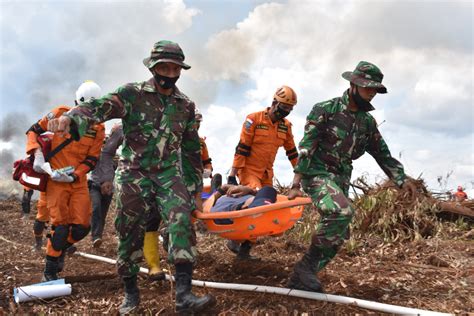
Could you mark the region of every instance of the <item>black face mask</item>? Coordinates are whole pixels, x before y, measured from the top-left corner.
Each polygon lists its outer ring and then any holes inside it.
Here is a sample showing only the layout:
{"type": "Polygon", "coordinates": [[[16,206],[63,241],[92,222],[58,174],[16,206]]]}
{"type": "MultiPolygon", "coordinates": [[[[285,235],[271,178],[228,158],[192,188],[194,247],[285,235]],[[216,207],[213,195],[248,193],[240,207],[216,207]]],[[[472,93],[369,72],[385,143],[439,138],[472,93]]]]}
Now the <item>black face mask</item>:
{"type": "Polygon", "coordinates": [[[179,76],[175,77],[169,77],[163,76],[155,72],[154,74],[153,72],[153,76],[155,80],[161,88],[166,89],[170,89],[174,87],[176,82],[179,78],[179,76]]]}
{"type": "Polygon", "coordinates": [[[360,96],[357,86],[355,88],[355,93],[353,92],[352,94],[353,100],[357,106],[361,111],[367,112],[374,109],[370,102],[367,101],[360,96]]]}
{"type": "Polygon", "coordinates": [[[284,118],[290,114],[290,111],[285,110],[281,108],[277,105],[277,107],[274,111],[273,113],[277,120],[280,120],[284,118]]]}

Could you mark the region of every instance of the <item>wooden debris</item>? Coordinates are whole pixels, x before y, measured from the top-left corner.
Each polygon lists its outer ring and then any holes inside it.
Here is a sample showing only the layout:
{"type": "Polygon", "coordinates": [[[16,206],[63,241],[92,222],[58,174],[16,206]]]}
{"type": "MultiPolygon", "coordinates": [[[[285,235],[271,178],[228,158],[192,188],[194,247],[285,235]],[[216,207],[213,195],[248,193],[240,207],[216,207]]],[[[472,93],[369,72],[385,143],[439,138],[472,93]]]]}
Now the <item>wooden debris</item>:
{"type": "Polygon", "coordinates": [[[438,207],[440,210],[440,212],[447,212],[465,216],[472,218],[474,218],[474,203],[467,203],[449,202],[439,201],[438,203],[438,207]],[[470,207],[467,206],[469,205],[470,207]]]}

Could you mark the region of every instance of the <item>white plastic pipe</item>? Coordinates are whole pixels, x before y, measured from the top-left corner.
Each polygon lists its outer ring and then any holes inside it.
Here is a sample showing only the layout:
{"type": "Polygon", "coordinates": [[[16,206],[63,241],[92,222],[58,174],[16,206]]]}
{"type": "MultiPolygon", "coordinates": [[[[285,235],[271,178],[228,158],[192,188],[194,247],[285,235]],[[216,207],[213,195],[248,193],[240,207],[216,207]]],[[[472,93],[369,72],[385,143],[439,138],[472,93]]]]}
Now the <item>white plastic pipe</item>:
{"type": "MultiPolygon", "coordinates": [[[[259,292],[289,296],[336,303],[346,304],[368,309],[389,313],[407,315],[427,315],[427,316],[454,315],[445,313],[431,311],[386,304],[365,300],[343,296],[304,291],[278,287],[244,284],[226,283],[222,283],[193,280],[192,285],[220,289],[259,292]]],[[[82,252],[76,252],[75,254],[88,258],[112,264],[116,264],[115,260],[100,256],[87,254],[82,252]]],[[[148,273],[148,269],[140,268],[140,272],[148,273]]],[[[169,276],[167,274],[165,279],[169,280],[169,276]]]]}
{"type": "Polygon", "coordinates": [[[71,284],[49,284],[47,285],[33,285],[15,288],[14,291],[14,299],[17,304],[23,302],[31,301],[38,299],[44,299],[56,297],[61,296],[70,295],[72,291],[71,284]]]}

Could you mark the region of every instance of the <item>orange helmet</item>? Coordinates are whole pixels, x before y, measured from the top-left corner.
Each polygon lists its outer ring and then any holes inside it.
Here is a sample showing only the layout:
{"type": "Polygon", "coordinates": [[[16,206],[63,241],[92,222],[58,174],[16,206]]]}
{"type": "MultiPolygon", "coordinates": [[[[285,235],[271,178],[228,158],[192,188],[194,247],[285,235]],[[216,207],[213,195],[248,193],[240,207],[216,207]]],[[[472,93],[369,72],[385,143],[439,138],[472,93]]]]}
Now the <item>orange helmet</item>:
{"type": "Polygon", "coordinates": [[[282,103],[289,104],[293,106],[297,104],[297,98],[296,94],[293,89],[287,86],[283,85],[284,86],[279,87],[275,93],[274,96],[274,100],[275,100],[282,103]]]}

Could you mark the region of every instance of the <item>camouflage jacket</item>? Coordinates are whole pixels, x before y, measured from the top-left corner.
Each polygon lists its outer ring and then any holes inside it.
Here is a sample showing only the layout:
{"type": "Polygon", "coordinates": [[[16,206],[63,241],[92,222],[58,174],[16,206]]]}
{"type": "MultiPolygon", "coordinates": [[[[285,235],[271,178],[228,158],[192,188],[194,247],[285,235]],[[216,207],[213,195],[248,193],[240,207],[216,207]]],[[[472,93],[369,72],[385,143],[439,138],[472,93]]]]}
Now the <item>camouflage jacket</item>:
{"type": "Polygon", "coordinates": [[[367,112],[361,111],[353,112],[348,109],[349,101],[348,91],[344,91],[343,96],[314,105],[312,110],[307,118],[304,135],[299,145],[299,149],[307,149],[309,154],[299,160],[294,172],[300,173],[305,177],[334,174],[341,177],[349,182],[352,171],[352,160],[357,159],[366,152],[373,156],[379,165],[387,175],[391,179],[398,185],[402,185],[405,179],[405,174],[402,164],[392,157],[387,145],[379,131],[375,120],[372,115],[367,112]]]}
{"type": "Polygon", "coordinates": [[[202,190],[202,166],[199,137],[197,131],[194,127],[195,121],[195,104],[176,88],[170,96],[160,94],[155,87],[154,78],[147,81],[136,83],[130,83],[120,87],[114,92],[106,95],[102,98],[93,100],[89,103],[83,103],[65,114],[73,120],[71,133],[75,138],[83,135],[89,126],[97,122],[102,122],[115,118],[121,118],[123,127],[124,139],[119,166],[117,170],[117,181],[121,183],[132,182],[144,176],[156,180],[160,184],[164,184],[159,180],[165,177],[167,182],[174,177],[183,178],[189,192],[193,194],[202,190]]]}

